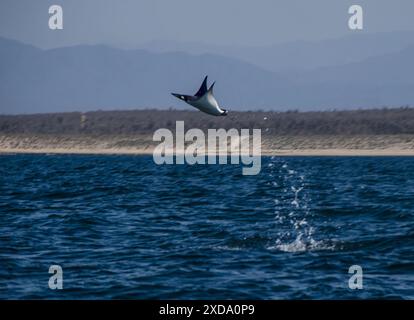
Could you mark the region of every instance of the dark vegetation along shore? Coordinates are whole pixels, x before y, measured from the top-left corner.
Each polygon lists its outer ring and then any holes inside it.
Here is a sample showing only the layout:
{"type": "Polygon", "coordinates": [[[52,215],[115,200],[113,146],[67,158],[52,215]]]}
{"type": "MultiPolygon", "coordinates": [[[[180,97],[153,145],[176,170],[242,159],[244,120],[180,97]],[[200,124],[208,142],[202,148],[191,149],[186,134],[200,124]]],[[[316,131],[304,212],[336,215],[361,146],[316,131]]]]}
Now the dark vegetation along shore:
{"type": "Polygon", "coordinates": [[[2,152],[30,151],[37,150],[53,151],[53,149],[70,152],[75,150],[92,151],[106,150],[110,152],[124,151],[140,153],[145,150],[150,151],[156,143],[152,142],[152,134],[159,128],[175,129],[175,122],[181,120],[185,121],[185,129],[198,128],[203,130],[224,128],[225,129],[235,128],[262,129],[262,150],[272,153],[282,150],[298,151],[302,150],[390,150],[396,154],[401,151],[414,152],[414,108],[380,109],[345,111],[313,112],[267,112],[263,111],[247,112],[231,112],[227,117],[213,117],[197,111],[157,110],[106,111],[21,115],[0,115],[0,148],[2,152]]]}

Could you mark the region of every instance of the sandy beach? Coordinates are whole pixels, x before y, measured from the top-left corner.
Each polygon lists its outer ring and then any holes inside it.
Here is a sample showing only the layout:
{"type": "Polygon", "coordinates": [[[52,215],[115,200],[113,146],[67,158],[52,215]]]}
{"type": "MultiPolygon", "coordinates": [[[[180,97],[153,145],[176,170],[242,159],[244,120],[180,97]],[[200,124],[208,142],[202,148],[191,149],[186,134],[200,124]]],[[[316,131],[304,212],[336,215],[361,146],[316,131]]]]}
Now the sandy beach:
{"type": "MultiPolygon", "coordinates": [[[[376,135],[373,136],[262,136],[261,155],[294,156],[414,156],[414,135],[376,135]]],[[[119,154],[142,155],[151,155],[158,142],[152,141],[152,136],[147,135],[117,136],[51,135],[0,135],[0,154],[21,153],[48,154],[119,154]]],[[[182,153],[179,149],[176,153],[182,153]]]]}

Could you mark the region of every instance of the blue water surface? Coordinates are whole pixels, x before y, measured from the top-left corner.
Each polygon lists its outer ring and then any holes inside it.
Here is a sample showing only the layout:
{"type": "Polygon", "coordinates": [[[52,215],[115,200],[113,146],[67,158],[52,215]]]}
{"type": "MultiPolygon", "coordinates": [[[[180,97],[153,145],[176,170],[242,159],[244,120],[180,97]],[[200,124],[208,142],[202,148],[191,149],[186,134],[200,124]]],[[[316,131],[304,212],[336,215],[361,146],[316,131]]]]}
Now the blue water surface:
{"type": "Polygon", "coordinates": [[[0,160],[0,299],[301,299],[358,299],[363,298],[414,299],[414,157],[263,157],[261,174],[254,176],[242,176],[241,165],[155,165],[151,156],[31,155],[1,155],[0,160]],[[48,285],[50,265],[60,265],[63,270],[63,290],[51,290],[48,285]],[[363,289],[351,290],[348,285],[351,265],[360,265],[363,271],[363,289]]]}

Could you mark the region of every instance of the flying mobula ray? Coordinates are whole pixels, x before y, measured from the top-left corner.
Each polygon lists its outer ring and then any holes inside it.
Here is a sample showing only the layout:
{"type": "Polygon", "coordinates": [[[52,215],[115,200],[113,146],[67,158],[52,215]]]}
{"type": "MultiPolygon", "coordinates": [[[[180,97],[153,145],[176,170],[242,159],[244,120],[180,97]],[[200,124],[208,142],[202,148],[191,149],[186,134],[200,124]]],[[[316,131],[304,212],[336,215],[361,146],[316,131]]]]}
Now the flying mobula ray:
{"type": "Polygon", "coordinates": [[[207,89],[207,76],[206,76],[200,88],[195,95],[186,95],[182,94],[172,93],[172,95],[205,113],[216,116],[223,116],[227,115],[228,111],[219,107],[218,103],[213,94],[213,89],[215,82],[211,85],[209,89],[207,89]]]}

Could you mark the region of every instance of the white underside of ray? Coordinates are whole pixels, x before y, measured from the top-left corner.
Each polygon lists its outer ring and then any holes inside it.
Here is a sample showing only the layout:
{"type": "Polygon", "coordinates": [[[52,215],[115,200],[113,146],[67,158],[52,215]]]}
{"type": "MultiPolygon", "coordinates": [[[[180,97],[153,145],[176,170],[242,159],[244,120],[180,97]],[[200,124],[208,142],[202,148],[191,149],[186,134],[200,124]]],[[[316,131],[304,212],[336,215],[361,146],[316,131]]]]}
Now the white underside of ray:
{"type": "Polygon", "coordinates": [[[189,101],[188,103],[201,111],[214,115],[220,115],[224,113],[224,112],[219,106],[216,100],[212,94],[211,92],[208,92],[198,99],[194,101],[189,101]]]}

